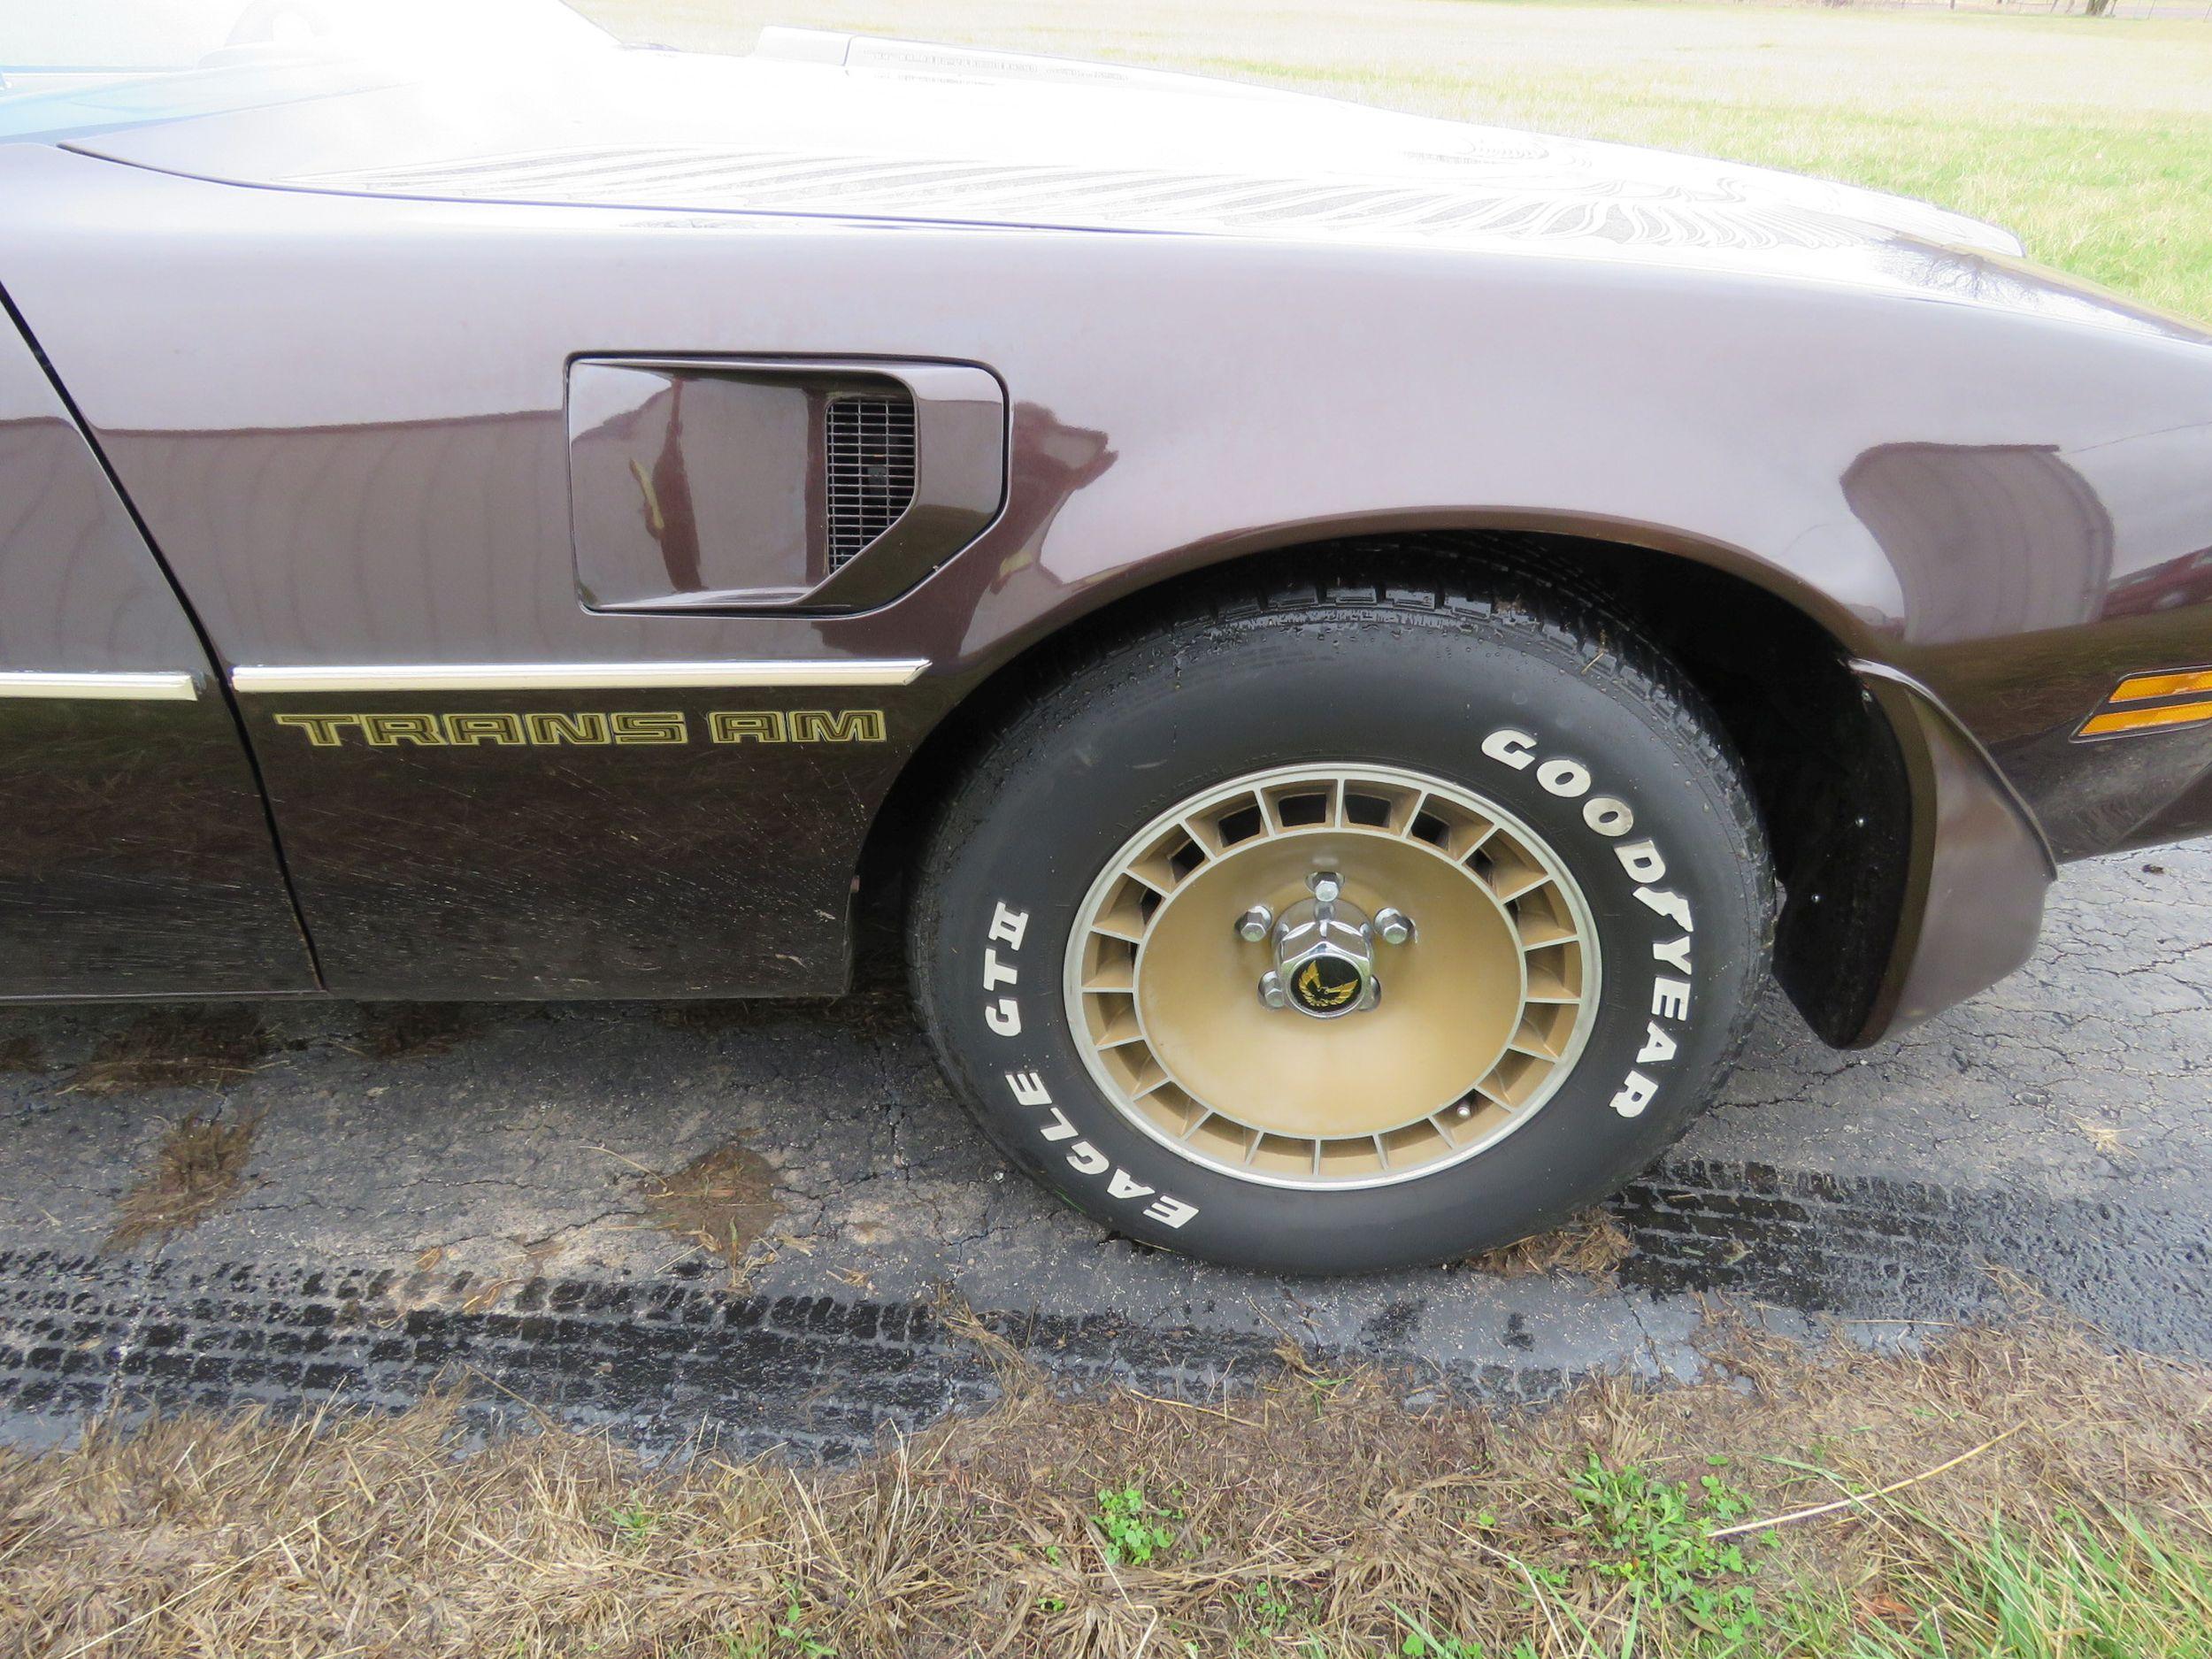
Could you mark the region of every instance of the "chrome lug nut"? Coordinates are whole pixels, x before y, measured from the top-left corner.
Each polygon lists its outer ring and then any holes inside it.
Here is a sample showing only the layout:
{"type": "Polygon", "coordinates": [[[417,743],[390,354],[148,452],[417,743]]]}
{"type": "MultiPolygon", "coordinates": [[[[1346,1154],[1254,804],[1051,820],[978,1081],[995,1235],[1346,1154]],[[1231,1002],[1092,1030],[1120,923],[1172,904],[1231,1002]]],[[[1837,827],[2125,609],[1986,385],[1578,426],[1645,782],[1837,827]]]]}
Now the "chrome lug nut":
{"type": "Polygon", "coordinates": [[[1239,938],[1248,942],[1257,943],[1265,940],[1273,926],[1274,917],[1267,906],[1263,904],[1251,907],[1236,919],[1235,931],[1239,938]]]}
{"type": "Polygon", "coordinates": [[[1317,900],[1325,904],[1333,902],[1342,895],[1342,879],[1336,872],[1322,871],[1314,872],[1308,879],[1308,885],[1317,900]]]}
{"type": "Polygon", "coordinates": [[[1411,918],[1394,907],[1386,907],[1375,913],[1372,922],[1377,933],[1385,942],[1394,946],[1406,944],[1416,937],[1416,927],[1411,918]]]}
{"type": "Polygon", "coordinates": [[[1288,1005],[1288,996],[1276,971],[1269,970],[1262,975],[1258,984],[1258,994],[1263,1003],[1271,1009],[1283,1009],[1288,1005]]]}

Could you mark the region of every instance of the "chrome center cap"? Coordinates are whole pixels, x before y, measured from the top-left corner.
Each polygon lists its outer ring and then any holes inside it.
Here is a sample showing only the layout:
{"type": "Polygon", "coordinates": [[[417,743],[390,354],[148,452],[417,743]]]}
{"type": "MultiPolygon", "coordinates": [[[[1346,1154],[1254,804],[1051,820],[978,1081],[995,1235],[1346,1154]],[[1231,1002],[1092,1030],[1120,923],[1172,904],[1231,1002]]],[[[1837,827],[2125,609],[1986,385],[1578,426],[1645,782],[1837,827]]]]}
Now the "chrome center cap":
{"type": "Polygon", "coordinates": [[[1334,1019],[1375,1007],[1382,988],[1373,969],[1374,926],[1363,910],[1341,897],[1333,880],[1319,881],[1317,896],[1289,906],[1277,921],[1273,931],[1274,971],[1262,985],[1262,999],[1314,1018],[1334,1019]]]}

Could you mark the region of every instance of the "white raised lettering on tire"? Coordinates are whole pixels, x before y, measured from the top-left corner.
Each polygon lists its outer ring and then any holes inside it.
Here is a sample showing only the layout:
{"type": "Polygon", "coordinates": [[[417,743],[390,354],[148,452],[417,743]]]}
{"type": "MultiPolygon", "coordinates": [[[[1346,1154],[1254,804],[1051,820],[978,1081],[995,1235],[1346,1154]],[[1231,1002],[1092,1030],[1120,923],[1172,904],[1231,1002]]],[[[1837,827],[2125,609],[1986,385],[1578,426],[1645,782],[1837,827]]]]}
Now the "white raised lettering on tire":
{"type": "MultiPolygon", "coordinates": [[[[1684,895],[1658,885],[1667,878],[1667,863],[1655,841],[1647,837],[1628,843],[1618,841],[1634,826],[1634,813],[1625,800],[1601,794],[1585,801],[1581,818],[1591,833],[1617,843],[1611,850],[1633,887],[1633,896],[1654,914],[1676,925],[1680,937],[1655,939],[1651,951],[1655,962],[1675,970],[1675,975],[1653,975],[1647,1035],[1635,1063],[1610,1099],[1611,1109],[1625,1118],[1640,1117],[1656,1096],[1661,1083],[1640,1068],[1667,1064],[1678,1054],[1679,1040],[1661,1021],[1688,1022],[1692,994],[1691,936],[1694,931],[1691,905],[1684,895]]],[[[1581,761],[1564,756],[1539,757],[1542,741],[1534,733],[1510,727],[1493,731],[1479,745],[1482,755],[1515,772],[1525,772],[1533,764],[1538,785],[1555,796],[1572,800],[1588,795],[1596,780],[1581,761]]]]}
{"type": "MultiPolygon", "coordinates": [[[[1038,1135],[1048,1144],[1066,1148],[1064,1159],[1070,1169],[1089,1179],[1105,1178],[1106,1197],[1132,1204],[1153,1199],[1141,1212],[1145,1218],[1170,1228],[1180,1228],[1199,1212],[1196,1206],[1166,1194],[1136,1179],[1079,1135],[1079,1132],[1054,1102],[1040,1071],[1019,1068],[1004,1071],[1004,1080],[1016,1104],[1037,1111],[1038,1135]]],[[[1031,915],[999,900],[986,933],[981,979],[986,994],[1019,986],[1019,957],[1031,915]]],[[[1019,1003],[1013,995],[987,995],[982,1010],[986,1026],[998,1037],[1019,1038],[1024,1029],[1019,1003]]]]}

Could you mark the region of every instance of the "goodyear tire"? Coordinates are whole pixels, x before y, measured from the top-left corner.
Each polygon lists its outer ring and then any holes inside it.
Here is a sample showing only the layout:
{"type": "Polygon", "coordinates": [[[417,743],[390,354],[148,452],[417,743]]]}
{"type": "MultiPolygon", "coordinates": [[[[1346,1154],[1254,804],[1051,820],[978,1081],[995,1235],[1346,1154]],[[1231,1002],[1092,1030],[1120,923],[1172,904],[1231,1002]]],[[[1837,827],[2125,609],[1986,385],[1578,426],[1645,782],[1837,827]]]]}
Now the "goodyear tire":
{"type": "Polygon", "coordinates": [[[1020,1167],[1125,1238],[1224,1263],[1302,1273],[1371,1270],[1463,1256],[1556,1225],[1646,1166],[1682,1132],[1732,1064],[1766,964],[1774,906],[1768,858],[1749,797],[1720,729],[1685,680],[1628,626],[1535,576],[1512,576],[1491,592],[1340,583],[1228,596],[1101,645],[1044,683],[982,749],[935,824],[914,900],[910,959],[918,1003],[952,1083],[996,1144],[1020,1167]]]}

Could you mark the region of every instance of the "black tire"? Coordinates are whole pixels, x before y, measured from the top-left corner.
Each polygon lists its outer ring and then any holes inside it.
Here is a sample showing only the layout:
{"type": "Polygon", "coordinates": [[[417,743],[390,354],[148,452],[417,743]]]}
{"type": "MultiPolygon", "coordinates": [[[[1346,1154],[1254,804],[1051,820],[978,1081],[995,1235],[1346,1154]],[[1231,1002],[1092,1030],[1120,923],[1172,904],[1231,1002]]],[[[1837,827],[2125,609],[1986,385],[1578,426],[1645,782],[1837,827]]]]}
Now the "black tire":
{"type": "Polygon", "coordinates": [[[1011,1161],[1125,1238],[1218,1262],[1290,1272],[1351,1272],[1455,1258],[1555,1226],[1647,1166],[1684,1131],[1734,1063],[1766,968],[1775,909],[1769,859],[1753,803],[1721,728],[1682,676],[1631,626],[1535,574],[1464,572],[1432,587],[1343,581],[1215,594],[1075,657],[986,743],[951,794],[926,848],[910,917],[910,963],[918,1003],[955,1089],[1011,1161]],[[1189,1159],[1133,1124],[1087,1071],[1064,1003],[1063,955],[1087,891],[1119,848],[1157,814],[1201,790],[1269,766],[1313,763],[1382,764],[1425,772],[1482,793],[1540,833],[1581,887],[1608,964],[1579,1059],[1534,1116],[1478,1156],[1398,1184],[1336,1190],[1261,1186],[1189,1159]],[[1585,820],[1586,801],[1539,786],[1539,764],[1509,764],[1484,753],[1486,736],[1508,728],[1534,737],[1533,758],[1569,757],[1635,814],[1632,834],[1608,836],[1585,820]],[[1691,963],[1686,1013],[1675,1018],[1676,996],[1661,949],[1691,963]],[[1664,873],[1640,881],[1623,849],[1649,842],[1664,873]]]}

